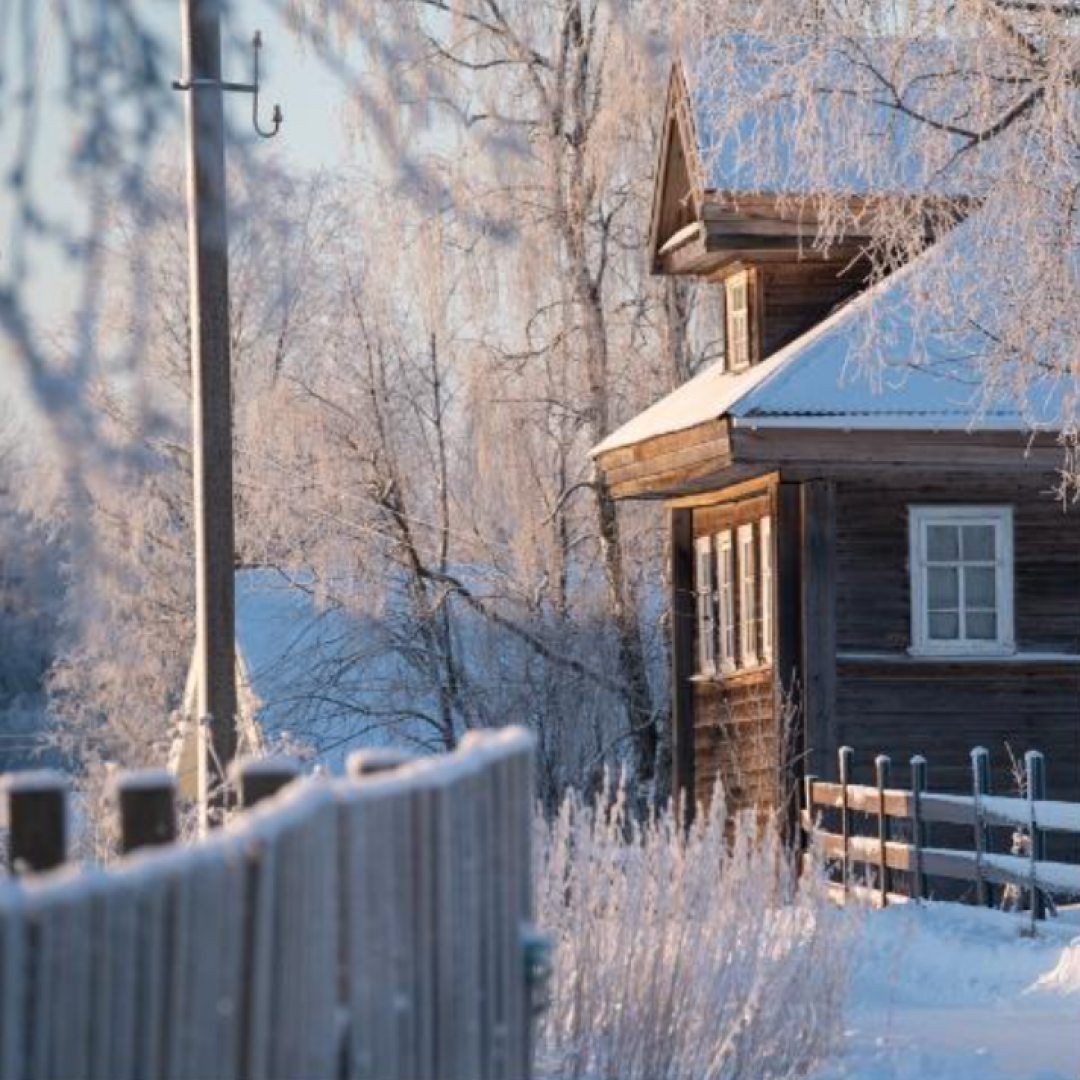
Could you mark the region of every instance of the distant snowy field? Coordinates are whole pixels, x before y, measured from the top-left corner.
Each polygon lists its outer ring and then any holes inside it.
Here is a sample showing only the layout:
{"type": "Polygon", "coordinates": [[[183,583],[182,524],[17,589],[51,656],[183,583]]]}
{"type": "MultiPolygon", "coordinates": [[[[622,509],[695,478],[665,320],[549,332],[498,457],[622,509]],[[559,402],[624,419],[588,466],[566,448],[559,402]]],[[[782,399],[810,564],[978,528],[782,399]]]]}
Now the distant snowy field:
{"type": "Polygon", "coordinates": [[[1075,1080],[1080,1074],[1080,924],[1060,920],[1043,924],[1034,940],[1019,937],[1024,917],[949,903],[923,906],[905,905],[867,914],[848,999],[843,1052],[815,1075],[814,1080],[1075,1080]]]}

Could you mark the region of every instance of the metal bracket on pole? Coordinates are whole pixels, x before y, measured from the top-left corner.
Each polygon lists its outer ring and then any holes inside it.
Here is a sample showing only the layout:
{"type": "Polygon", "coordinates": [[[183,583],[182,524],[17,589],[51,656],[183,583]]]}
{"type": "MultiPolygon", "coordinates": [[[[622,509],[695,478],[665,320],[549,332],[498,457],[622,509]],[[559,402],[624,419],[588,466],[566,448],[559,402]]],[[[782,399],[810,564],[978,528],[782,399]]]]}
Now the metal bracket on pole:
{"type": "Polygon", "coordinates": [[[251,83],[241,83],[221,80],[200,78],[185,80],[173,80],[172,89],[184,92],[208,88],[214,88],[226,92],[248,93],[252,95],[252,126],[259,136],[266,139],[274,138],[279,132],[283,119],[283,115],[280,105],[274,104],[269,128],[264,128],[259,117],[259,96],[260,92],[259,55],[263,43],[260,31],[256,31],[252,40],[253,64],[253,75],[251,83]]]}

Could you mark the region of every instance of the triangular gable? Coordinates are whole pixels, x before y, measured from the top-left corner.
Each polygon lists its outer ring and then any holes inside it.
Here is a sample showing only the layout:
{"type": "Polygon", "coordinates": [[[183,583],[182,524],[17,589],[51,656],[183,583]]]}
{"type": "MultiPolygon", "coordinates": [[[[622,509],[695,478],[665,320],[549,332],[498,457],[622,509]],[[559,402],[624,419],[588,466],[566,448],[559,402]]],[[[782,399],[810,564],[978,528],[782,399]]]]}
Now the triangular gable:
{"type": "Polygon", "coordinates": [[[702,172],[685,76],[681,64],[675,61],[670,74],[660,148],[654,182],[649,238],[649,255],[654,268],[660,249],[669,238],[700,219],[703,199],[702,172]]]}
{"type": "MultiPolygon", "coordinates": [[[[922,131],[919,124],[877,100],[858,62],[836,50],[817,53],[798,41],[764,43],[754,38],[738,37],[705,41],[672,62],[650,212],[649,251],[652,272],[713,277],[739,265],[781,260],[797,263],[822,256],[845,264],[859,256],[879,213],[896,203],[925,214],[928,236],[964,216],[970,207],[969,190],[977,190],[974,177],[958,174],[932,183],[923,175],[942,153],[955,153],[955,138],[922,131]],[[797,62],[805,52],[821,74],[820,97],[801,101],[786,88],[786,61],[797,62]],[[832,215],[844,204],[849,221],[842,237],[832,237],[828,252],[814,250],[819,218],[826,202],[832,215]],[[876,146],[872,161],[863,163],[854,147],[876,146]],[[815,135],[811,145],[796,145],[794,130],[815,135]]],[[[883,41],[876,47],[904,85],[912,85],[925,60],[926,46],[883,41]]]]}

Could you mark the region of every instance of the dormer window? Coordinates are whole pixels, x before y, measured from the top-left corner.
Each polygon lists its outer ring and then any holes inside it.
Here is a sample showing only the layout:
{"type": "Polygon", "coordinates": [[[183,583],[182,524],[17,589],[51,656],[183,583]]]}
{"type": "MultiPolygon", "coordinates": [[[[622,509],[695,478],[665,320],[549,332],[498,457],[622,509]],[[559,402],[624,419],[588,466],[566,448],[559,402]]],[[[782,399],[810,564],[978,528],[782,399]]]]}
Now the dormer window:
{"type": "Polygon", "coordinates": [[[755,283],[753,270],[744,270],[725,280],[726,318],[726,334],[728,370],[742,371],[756,361],[755,307],[754,303],[755,283]]]}

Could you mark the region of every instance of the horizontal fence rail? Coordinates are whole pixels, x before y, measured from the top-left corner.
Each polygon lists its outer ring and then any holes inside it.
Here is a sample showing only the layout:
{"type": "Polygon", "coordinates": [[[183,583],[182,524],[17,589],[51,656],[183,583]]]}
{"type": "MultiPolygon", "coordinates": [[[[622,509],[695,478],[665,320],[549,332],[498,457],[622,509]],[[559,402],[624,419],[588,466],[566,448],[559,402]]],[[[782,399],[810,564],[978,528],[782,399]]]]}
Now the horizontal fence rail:
{"type": "Polygon", "coordinates": [[[801,820],[804,829],[826,861],[838,869],[840,880],[830,886],[839,899],[854,894],[880,905],[929,895],[927,878],[941,878],[973,884],[978,903],[991,902],[990,887],[996,885],[1027,894],[1033,922],[1045,914],[1045,897],[1080,897],[1080,866],[1044,858],[1047,833],[1080,834],[1080,804],[1045,799],[1045,770],[1042,754],[1031,750],[1025,757],[1024,798],[991,795],[989,791],[989,754],[980,747],[972,751],[972,795],[938,793],[927,790],[927,762],[919,756],[911,760],[911,788],[890,787],[891,761],[882,755],[875,759],[875,786],[850,783],[854,751],[845,746],[839,750],[839,782],[824,782],[812,776],[806,777],[801,820]],[[971,847],[933,846],[926,835],[932,824],[970,829],[971,847]],[[1007,829],[1012,833],[1012,854],[990,851],[990,829],[1007,829]],[[869,834],[857,835],[856,814],[874,821],[869,834]],[[893,890],[899,872],[910,886],[907,895],[893,890]],[[826,814],[833,818],[833,829],[823,827],[826,814]],[[860,883],[860,867],[862,880],[875,879],[872,886],[860,883]]]}
{"type": "MultiPolygon", "coordinates": [[[[405,762],[384,756],[353,762],[349,779],[293,778],[295,769],[270,762],[250,769],[238,786],[247,810],[210,838],[185,848],[169,842],[168,807],[154,825],[153,779],[121,788],[120,807],[140,805],[141,848],[106,869],[61,868],[0,883],[0,1080],[252,1078],[399,1080],[430,1078],[517,1080],[531,1076],[531,993],[526,947],[537,940],[531,929],[531,736],[514,729],[469,736],[455,753],[405,762]]],[[[10,822],[13,848],[19,831],[17,809],[10,822]]]]}

